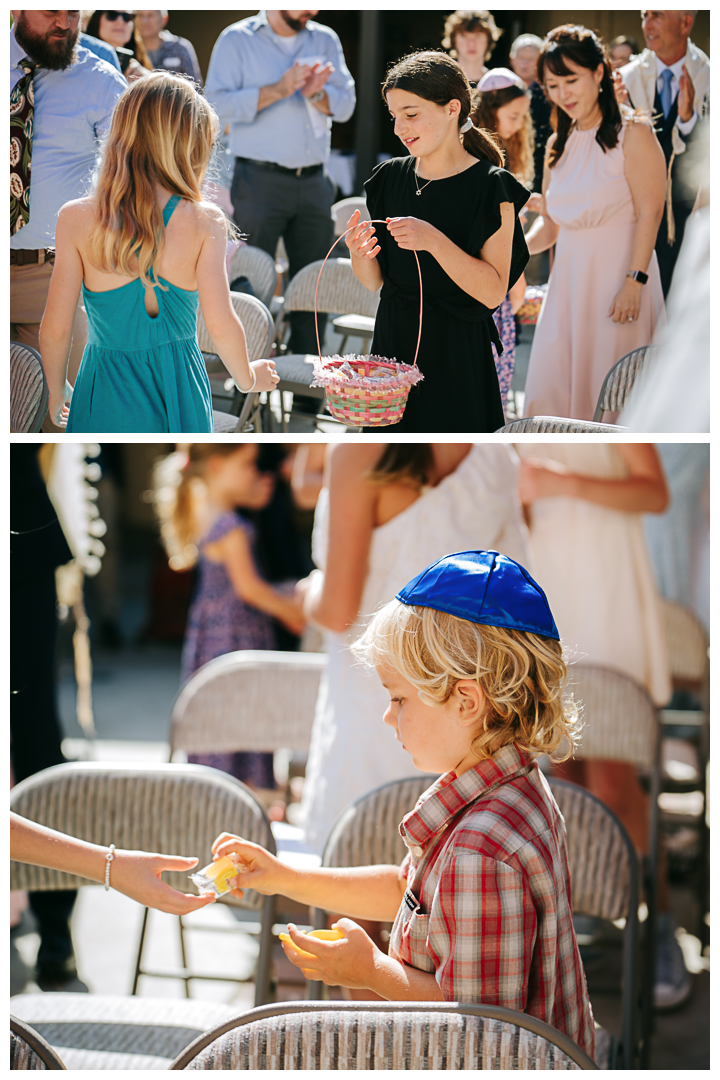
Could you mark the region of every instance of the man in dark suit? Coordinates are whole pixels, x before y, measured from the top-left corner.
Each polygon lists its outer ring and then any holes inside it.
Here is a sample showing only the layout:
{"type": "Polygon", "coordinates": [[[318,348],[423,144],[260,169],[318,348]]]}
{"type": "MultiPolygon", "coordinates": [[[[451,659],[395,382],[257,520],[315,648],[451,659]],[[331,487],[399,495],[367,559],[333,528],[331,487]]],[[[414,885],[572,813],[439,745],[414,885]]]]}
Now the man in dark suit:
{"type": "Polygon", "coordinates": [[[619,70],[631,106],[654,115],[656,133],[664,152],[668,170],[668,192],[665,209],[655,245],[664,294],[668,293],[687,221],[695,201],[699,185],[698,157],[704,153],[707,145],[700,130],[709,109],[709,61],[707,56],[689,40],[696,11],[643,11],[643,31],[647,46],[641,55],[619,70]]]}

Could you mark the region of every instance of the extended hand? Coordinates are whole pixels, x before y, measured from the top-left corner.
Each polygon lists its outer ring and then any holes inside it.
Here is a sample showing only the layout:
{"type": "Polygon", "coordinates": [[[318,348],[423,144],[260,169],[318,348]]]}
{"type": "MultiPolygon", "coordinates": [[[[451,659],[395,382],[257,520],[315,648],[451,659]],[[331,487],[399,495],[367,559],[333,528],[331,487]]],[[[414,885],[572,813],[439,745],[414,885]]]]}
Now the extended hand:
{"type": "Polygon", "coordinates": [[[288,959],[300,969],[307,979],[351,988],[371,989],[376,958],[382,955],[365,931],[359,925],[346,917],[332,925],[344,931],[345,938],[337,941],[325,941],[300,934],[292,923],[288,927],[289,934],[295,945],[283,941],[282,945],[288,959]],[[312,953],[312,960],[302,953],[312,953]]]}
{"type": "Polygon", "coordinates": [[[692,117],[694,110],[694,102],[695,94],[694,85],[688,73],[685,65],[683,65],[681,74],[679,80],[678,103],[678,117],[683,122],[689,121],[692,117]]]}
{"type": "Polygon", "coordinates": [[[353,231],[348,233],[345,237],[345,243],[352,256],[359,258],[375,258],[381,249],[378,242],[374,227],[369,221],[360,222],[360,212],[358,208],[353,214],[348,223],[348,228],[352,227],[353,231]]]}
{"type": "Polygon", "coordinates": [[[250,888],[265,895],[274,895],[282,890],[283,879],[287,871],[281,862],[263,848],[232,834],[222,833],[214,841],[211,849],[214,861],[232,854],[238,854],[245,868],[239,871],[236,878],[230,880],[236,884],[231,893],[240,899],[243,895],[243,889],[250,888]]]}
{"type": "Polygon", "coordinates": [[[639,316],[642,285],[634,279],[626,278],[622,288],[614,298],[609,311],[609,316],[616,322],[624,323],[636,320],[639,316]]]}
{"type": "Polygon", "coordinates": [[[319,62],[310,69],[310,74],[302,90],[302,95],[309,98],[314,94],[324,90],[325,85],[335,70],[333,65],[329,61],[322,65],[319,62]]]}
{"type": "Polygon", "coordinates": [[[310,77],[312,69],[307,65],[301,65],[296,63],[284,73],[280,80],[275,84],[278,92],[282,98],[290,97],[298,90],[304,87],[310,77]]]}
{"type": "Polygon", "coordinates": [[[117,850],[111,863],[110,883],[113,888],[147,907],[152,907],[171,914],[183,915],[214,902],[215,896],[197,896],[176,891],[160,879],[161,871],[189,872],[198,862],[197,858],[167,856],[139,851],[117,850]]]}
{"type": "Polygon", "coordinates": [[[402,249],[418,251],[430,251],[439,232],[427,222],[413,217],[387,218],[387,226],[390,233],[402,249]]]}

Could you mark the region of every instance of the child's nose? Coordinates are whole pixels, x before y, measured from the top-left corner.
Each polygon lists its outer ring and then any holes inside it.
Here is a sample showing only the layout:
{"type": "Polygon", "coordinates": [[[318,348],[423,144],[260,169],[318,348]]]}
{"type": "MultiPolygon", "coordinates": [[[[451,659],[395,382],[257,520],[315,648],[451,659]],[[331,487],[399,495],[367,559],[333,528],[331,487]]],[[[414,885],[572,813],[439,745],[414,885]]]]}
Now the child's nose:
{"type": "Polygon", "coordinates": [[[392,703],[386,708],[383,717],[383,722],[390,726],[396,728],[397,726],[392,703]]]}

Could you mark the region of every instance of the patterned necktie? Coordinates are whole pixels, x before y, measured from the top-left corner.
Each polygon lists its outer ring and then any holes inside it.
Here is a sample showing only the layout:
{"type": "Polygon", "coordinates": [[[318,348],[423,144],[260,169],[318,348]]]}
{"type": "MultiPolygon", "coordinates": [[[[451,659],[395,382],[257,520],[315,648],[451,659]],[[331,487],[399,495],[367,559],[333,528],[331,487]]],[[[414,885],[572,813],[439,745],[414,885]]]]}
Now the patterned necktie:
{"type": "Polygon", "coordinates": [[[33,75],[37,65],[25,56],[19,63],[25,74],[11,91],[10,100],[10,236],[14,235],[28,223],[30,212],[29,205],[34,103],[33,75]]]}
{"type": "Polygon", "coordinates": [[[671,82],[673,75],[672,69],[666,68],[662,73],[661,77],[663,81],[663,86],[660,95],[664,116],[667,119],[672,106],[672,97],[671,82]]]}

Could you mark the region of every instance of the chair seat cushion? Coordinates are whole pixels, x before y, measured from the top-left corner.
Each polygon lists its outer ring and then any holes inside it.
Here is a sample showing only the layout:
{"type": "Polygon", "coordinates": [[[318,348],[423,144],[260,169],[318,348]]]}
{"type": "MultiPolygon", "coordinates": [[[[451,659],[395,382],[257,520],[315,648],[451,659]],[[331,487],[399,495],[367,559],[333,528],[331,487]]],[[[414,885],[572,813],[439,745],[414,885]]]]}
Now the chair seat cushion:
{"type": "Polygon", "coordinates": [[[370,336],[374,333],[375,323],[375,319],[371,317],[354,314],[349,314],[337,317],[333,321],[333,325],[336,330],[349,332],[356,331],[361,334],[370,336]]]}
{"type": "Polygon", "coordinates": [[[231,432],[235,432],[238,422],[238,417],[234,415],[216,410],[213,410],[213,429],[214,433],[231,432]]]}
{"type": "Polygon", "coordinates": [[[11,999],[11,1013],[32,1026],[57,1052],[68,1069],[165,1069],[186,1046],[205,1031],[237,1015],[242,1010],[235,1006],[205,1001],[181,999],[159,999],[144,997],[109,997],[72,993],[19,994],[11,999]]]}
{"type": "Polygon", "coordinates": [[[275,358],[276,370],[281,379],[277,389],[298,392],[304,395],[321,399],[324,397],[324,391],[322,387],[310,387],[314,377],[311,354],[285,354],[275,358]]]}

